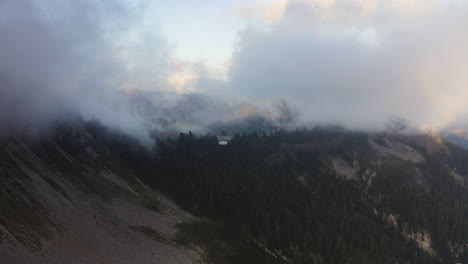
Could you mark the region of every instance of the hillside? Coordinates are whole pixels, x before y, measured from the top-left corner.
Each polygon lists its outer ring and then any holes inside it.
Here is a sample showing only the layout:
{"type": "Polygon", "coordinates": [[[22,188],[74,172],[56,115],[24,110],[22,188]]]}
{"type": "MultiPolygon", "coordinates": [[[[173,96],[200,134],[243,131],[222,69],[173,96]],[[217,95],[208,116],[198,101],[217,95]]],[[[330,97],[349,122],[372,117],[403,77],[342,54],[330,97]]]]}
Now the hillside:
{"type": "Polygon", "coordinates": [[[32,138],[28,136],[3,138],[0,145],[0,263],[20,263],[203,263],[203,249],[192,244],[182,244],[176,241],[179,235],[178,224],[200,221],[157,192],[140,181],[135,171],[131,169],[122,152],[118,148],[130,143],[126,137],[117,133],[104,134],[103,129],[100,136],[112,140],[114,149],[108,149],[110,141],[106,142],[90,133],[92,125],[77,121],[56,126],[53,130],[46,134],[32,138]]]}
{"type": "Polygon", "coordinates": [[[159,143],[155,164],[157,175],[149,177],[148,182],[161,187],[185,208],[198,215],[206,215],[226,222],[241,235],[243,240],[253,246],[259,246],[272,255],[279,261],[287,263],[468,263],[468,152],[435,136],[426,135],[402,136],[348,132],[338,129],[314,129],[309,130],[258,135],[237,135],[225,146],[219,145],[216,138],[211,136],[197,137],[191,134],[181,134],[179,138],[159,143]]]}
{"type": "Polygon", "coordinates": [[[265,134],[235,135],[226,146],[218,144],[218,138],[212,135],[196,136],[191,133],[158,140],[152,148],[144,147],[131,137],[104,127],[97,122],[77,120],[56,124],[49,132],[34,136],[4,137],[0,145],[0,261],[6,263],[322,263],[468,263],[468,151],[434,136],[424,135],[410,136],[351,132],[338,129],[317,129],[265,134]]]}

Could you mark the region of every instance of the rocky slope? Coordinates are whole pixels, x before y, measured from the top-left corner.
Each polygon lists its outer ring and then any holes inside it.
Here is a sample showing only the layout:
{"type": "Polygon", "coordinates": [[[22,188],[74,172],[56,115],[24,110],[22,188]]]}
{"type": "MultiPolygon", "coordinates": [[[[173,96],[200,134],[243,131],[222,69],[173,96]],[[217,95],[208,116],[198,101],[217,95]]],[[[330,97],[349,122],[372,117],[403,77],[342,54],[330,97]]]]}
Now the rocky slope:
{"type": "Polygon", "coordinates": [[[146,148],[130,137],[106,128],[94,121],[73,120],[58,124],[46,133],[34,136],[18,135],[0,139],[0,263],[207,263],[226,264],[249,263],[373,263],[468,263],[468,151],[433,135],[398,135],[361,133],[336,129],[318,129],[233,136],[226,144],[220,145],[215,135],[197,136],[191,133],[158,141],[157,148],[146,148]]]}
{"type": "Polygon", "coordinates": [[[189,263],[203,263],[204,254],[201,248],[191,243],[180,243],[178,226],[183,223],[189,223],[198,220],[157,192],[140,181],[136,172],[130,168],[125,161],[108,149],[102,138],[98,139],[88,131],[83,122],[78,124],[59,126],[46,135],[31,137],[23,136],[2,138],[0,144],[0,262],[12,264],[17,263],[189,263]]]}

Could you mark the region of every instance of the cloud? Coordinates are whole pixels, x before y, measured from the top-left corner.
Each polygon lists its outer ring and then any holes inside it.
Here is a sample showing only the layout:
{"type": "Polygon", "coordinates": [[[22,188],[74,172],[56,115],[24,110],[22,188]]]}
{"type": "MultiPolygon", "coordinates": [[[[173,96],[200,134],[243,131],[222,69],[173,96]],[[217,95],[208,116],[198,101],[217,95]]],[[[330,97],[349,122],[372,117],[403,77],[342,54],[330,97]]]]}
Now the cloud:
{"type": "Polygon", "coordinates": [[[396,116],[407,119],[411,125],[419,129],[440,129],[465,120],[468,116],[468,105],[465,98],[468,98],[468,49],[468,9],[462,5],[417,0],[401,2],[344,0],[340,1],[288,1],[282,17],[272,22],[267,30],[249,28],[240,35],[236,49],[233,55],[227,81],[215,87],[224,87],[228,97],[253,102],[261,102],[271,98],[283,98],[298,109],[300,121],[307,123],[338,123],[349,127],[363,129],[383,129],[388,119],[396,116]]]}
{"type": "Polygon", "coordinates": [[[197,89],[196,85],[205,82],[215,82],[214,76],[222,81],[224,70],[198,62],[190,62],[178,60],[172,56],[171,48],[159,32],[159,27],[148,12],[149,1],[91,0],[70,1],[52,0],[47,2],[31,0],[5,0],[0,2],[0,114],[0,133],[36,132],[47,127],[57,119],[68,119],[77,112],[86,119],[98,119],[105,125],[120,129],[136,136],[145,142],[149,140],[149,130],[161,131],[165,129],[195,129],[202,131],[208,124],[232,115],[238,106],[225,105],[221,96],[216,102],[214,94],[190,95],[185,94],[195,90],[204,92],[203,88],[197,89]]]}
{"type": "MultiPolygon", "coordinates": [[[[242,2],[234,7],[234,13],[246,19],[254,21],[261,21],[273,23],[283,20],[289,15],[294,8],[301,6],[313,11],[313,16],[308,16],[309,22],[340,20],[344,22],[352,20],[355,22],[360,21],[367,21],[375,19],[381,19],[387,16],[392,19],[396,16],[403,17],[412,17],[425,15],[436,10],[442,5],[440,0],[395,0],[391,1],[383,0],[272,0],[268,1],[242,2]]],[[[447,0],[444,4],[455,4],[461,1],[447,0]]]]}
{"type": "Polygon", "coordinates": [[[77,112],[88,118],[97,118],[107,125],[120,128],[132,133],[143,134],[141,120],[130,113],[127,100],[119,90],[135,83],[140,87],[158,84],[158,72],[164,73],[166,49],[164,41],[155,34],[144,38],[138,27],[142,6],[138,2],[84,0],[76,1],[64,1],[2,0],[0,4],[0,122],[2,129],[30,130],[45,126],[69,111],[77,112]],[[145,75],[136,75],[140,71],[145,75]]]}
{"type": "Polygon", "coordinates": [[[218,69],[203,62],[188,62],[174,59],[170,46],[159,32],[159,26],[148,19],[146,1],[109,1],[99,0],[66,1],[2,0],[0,4],[0,122],[1,128],[29,129],[43,127],[71,111],[80,113],[86,118],[99,118],[103,123],[142,137],[148,137],[146,128],[180,119],[178,128],[205,127],[219,120],[235,120],[250,112],[276,123],[337,124],[362,129],[384,129],[389,119],[397,117],[405,118],[413,127],[425,129],[441,129],[468,121],[468,107],[465,101],[468,96],[468,30],[468,11],[466,4],[434,0],[389,1],[379,0],[315,0],[293,1],[280,0],[240,6],[238,11],[242,14],[264,20],[268,27],[260,29],[251,26],[240,33],[232,57],[218,69]],[[129,90],[174,91],[182,95],[155,93],[153,98],[144,93],[140,96],[148,101],[129,100],[129,90]],[[188,92],[197,92],[201,95],[183,95],[188,92]],[[139,103],[150,106],[135,107],[139,103]]]}
{"type": "Polygon", "coordinates": [[[271,22],[279,20],[283,17],[286,7],[288,3],[288,0],[276,0],[278,1],[264,2],[265,1],[260,2],[260,1],[252,3],[248,3],[242,2],[234,6],[233,13],[246,19],[251,20],[258,20],[271,22]]]}

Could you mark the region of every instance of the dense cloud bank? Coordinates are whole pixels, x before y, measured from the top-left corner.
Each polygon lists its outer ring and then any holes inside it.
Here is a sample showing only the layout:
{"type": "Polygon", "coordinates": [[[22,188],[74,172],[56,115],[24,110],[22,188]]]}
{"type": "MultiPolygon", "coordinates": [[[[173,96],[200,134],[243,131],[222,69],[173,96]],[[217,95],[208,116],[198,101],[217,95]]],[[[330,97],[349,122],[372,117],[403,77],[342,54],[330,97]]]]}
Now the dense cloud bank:
{"type": "Polygon", "coordinates": [[[396,117],[406,118],[417,129],[442,129],[448,126],[465,122],[468,115],[468,70],[468,11],[464,6],[442,5],[435,6],[435,1],[410,1],[398,8],[385,7],[385,1],[334,1],[326,7],[319,4],[327,1],[290,1],[284,8],[284,15],[273,22],[267,30],[248,29],[241,34],[229,74],[229,80],[226,84],[234,96],[254,101],[262,100],[266,97],[282,97],[298,108],[302,122],[323,123],[338,123],[349,127],[365,129],[384,128],[387,120],[396,117]],[[370,11],[368,6],[371,2],[376,4],[370,11]],[[415,10],[410,10],[411,2],[415,10]]]}
{"type": "Polygon", "coordinates": [[[177,89],[164,81],[170,73],[169,51],[164,40],[158,36],[157,27],[148,32],[148,27],[143,27],[145,2],[137,1],[133,5],[123,1],[61,1],[55,0],[46,2],[5,0],[0,3],[0,32],[1,38],[0,61],[0,121],[2,133],[34,132],[43,129],[58,119],[73,119],[77,113],[88,119],[98,119],[104,124],[136,135],[147,142],[149,131],[162,131],[192,130],[207,132],[212,123],[220,125],[239,121],[244,118],[261,118],[273,123],[286,123],[292,115],[284,102],[274,100],[275,106],[255,106],[241,102],[230,103],[228,98],[222,96],[216,98],[210,94],[179,95],[170,91],[177,89]]]}
{"type": "MultiPolygon", "coordinates": [[[[172,71],[184,65],[183,61],[175,64],[167,44],[156,27],[142,27],[147,1],[64,1],[2,0],[0,6],[0,121],[3,132],[13,129],[30,130],[43,127],[58,118],[67,118],[69,112],[77,112],[87,119],[95,118],[106,124],[147,139],[149,129],[163,129],[169,124],[172,129],[197,129],[202,131],[225,124],[240,128],[244,118],[249,125],[266,121],[277,127],[317,124],[337,124],[356,129],[387,129],[388,120],[408,120],[404,123],[417,129],[440,129],[463,126],[468,119],[468,73],[468,9],[463,5],[441,4],[435,0],[395,1],[393,6],[386,1],[326,0],[275,1],[273,15],[262,29],[251,27],[241,31],[223,79],[209,71],[208,65],[186,62],[193,71],[182,80],[171,78],[172,71]],[[156,93],[138,101],[130,90],[177,91],[177,85],[188,80],[199,95],[175,95],[170,93],[156,93]]],[[[248,14],[255,16],[258,4],[248,14]]]]}
{"type": "Polygon", "coordinates": [[[98,118],[105,124],[124,129],[131,133],[142,134],[140,119],[130,113],[128,103],[123,93],[119,92],[119,88],[125,84],[130,73],[125,61],[130,56],[122,51],[128,43],[118,42],[137,22],[135,15],[139,6],[132,7],[116,1],[96,1],[92,0],[64,1],[2,0],[0,4],[0,95],[0,120],[3,130],[35,130],[43,127],[58,118],[67,118],[68,112],[77,112],[88,118],[98,118]]]}

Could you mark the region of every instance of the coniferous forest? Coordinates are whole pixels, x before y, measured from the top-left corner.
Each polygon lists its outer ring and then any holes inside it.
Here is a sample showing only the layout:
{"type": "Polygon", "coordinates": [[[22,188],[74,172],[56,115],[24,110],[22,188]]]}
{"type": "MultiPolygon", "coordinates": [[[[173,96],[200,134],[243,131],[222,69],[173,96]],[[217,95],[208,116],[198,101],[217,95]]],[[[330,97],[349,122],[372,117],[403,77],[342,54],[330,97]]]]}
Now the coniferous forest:
{"type": "MultiPolygon", "coordinates": [[[[190,133],[167,139],[160,139],[150,155],[130,143],[113,153],[121,153],[136,157],[133,162],[134,168],[146,168],[142,172],[145,182],[167,194],[186,209],[198,216],[217,224],[220,236],[242,255],[248,254],[244,250],[266,253],[257,258],[245,258],[256,263],[468,263],[468,192],[465,184],[468,173],[468,151],[447,142],[442,142],[438,150],[427,146],[434,140],[427,136],[400,136],[381,134],[375,135],[332,129],[317,128],[312,130],[278,131],[268,134],[235,134],[227,145],[219,145],[217,137],[213,135],[197,136],[190,133]],[[371,141],[384,147],[399,142],[422,157],[422,161],[405,160],[397,155],[382,155],[372,146],[371,141]],[[350,179],[342,176],[334,168],[333,161],[337,158],[353,167],[354,178],[350,179]]],[[[206,239],[210,239],[201,226],[193,226],[188,228],[206,239]]],[[[218,263],[240,263],[233,256],[218,263]]],[[[113,142],[110,146],[119,146],[113,142]]]]}

